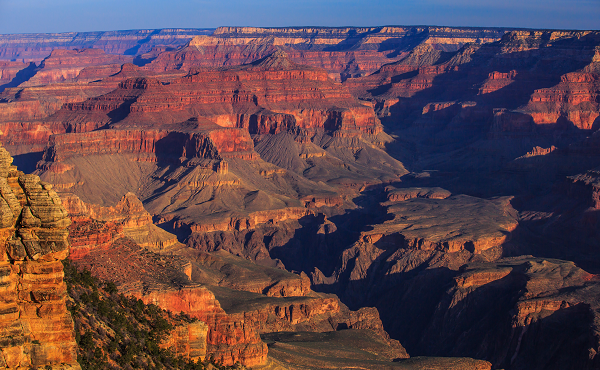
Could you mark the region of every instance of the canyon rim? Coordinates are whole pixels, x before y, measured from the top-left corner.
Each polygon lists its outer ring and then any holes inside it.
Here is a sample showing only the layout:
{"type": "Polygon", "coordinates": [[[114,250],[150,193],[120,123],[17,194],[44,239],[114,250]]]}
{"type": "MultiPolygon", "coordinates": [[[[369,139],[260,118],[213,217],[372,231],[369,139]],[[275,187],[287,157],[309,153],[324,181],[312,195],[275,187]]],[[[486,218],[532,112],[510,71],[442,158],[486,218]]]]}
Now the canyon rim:
{"type": "Polygon", "coordinates": [[[233,27],[0,35],[0,369],[177,368],[328,369],[343,368],[398,369],[600,369],[600,31],[470,27],[386,26],[378,27],[233,27]]]}

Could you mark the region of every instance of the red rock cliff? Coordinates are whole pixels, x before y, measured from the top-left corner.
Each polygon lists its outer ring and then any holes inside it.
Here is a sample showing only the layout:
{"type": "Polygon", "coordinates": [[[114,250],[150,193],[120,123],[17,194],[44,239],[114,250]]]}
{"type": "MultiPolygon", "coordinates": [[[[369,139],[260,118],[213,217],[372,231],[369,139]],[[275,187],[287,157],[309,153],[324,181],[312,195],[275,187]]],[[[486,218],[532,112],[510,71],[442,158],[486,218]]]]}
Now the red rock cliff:
{"type": "Polygon", "coordinates": [[[60,261],[68,256],[69,250],[66,229],[70,223],[65,210],[51,185],[40,181],[38,176],[24,174],[11,165],[12,159],[4,148],[0,148],[0,215],[2,244],[0,258],[1,284],[0,291],[1,302],[0,327],[0,366],[12,369],[37,367],[64,368],[78,368],[72,317],[66,309],[66,286],[63,280],[63,267],[60,261]]]}

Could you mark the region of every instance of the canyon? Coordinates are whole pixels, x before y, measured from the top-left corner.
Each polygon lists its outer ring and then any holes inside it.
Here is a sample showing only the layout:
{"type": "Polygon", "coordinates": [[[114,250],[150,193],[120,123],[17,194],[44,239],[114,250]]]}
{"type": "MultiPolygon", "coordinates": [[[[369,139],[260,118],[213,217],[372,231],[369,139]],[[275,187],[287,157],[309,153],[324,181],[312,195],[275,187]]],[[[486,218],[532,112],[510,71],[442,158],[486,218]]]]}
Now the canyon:
{"type": "Polygon", "coordinates": [[[0,35],[0,137],[4,187],[0,187],[6,257],[3,359],[5,366],[76,366],[74,326],[66,308],[61,259],[68,258],[78,268],[115,285],[122,294],[198,321],[179,325],[163,345],[194,361],[210,356],[222,364],[268,369],[337,368],[351,365],[387,369],[598,369],[600,338],[596,315],[599,300],[600,184],[600,31],[517,30],[511,28],[393,27],[287,28],[221,27],[215,30],[167,29],[68,34],[0,35]]]}

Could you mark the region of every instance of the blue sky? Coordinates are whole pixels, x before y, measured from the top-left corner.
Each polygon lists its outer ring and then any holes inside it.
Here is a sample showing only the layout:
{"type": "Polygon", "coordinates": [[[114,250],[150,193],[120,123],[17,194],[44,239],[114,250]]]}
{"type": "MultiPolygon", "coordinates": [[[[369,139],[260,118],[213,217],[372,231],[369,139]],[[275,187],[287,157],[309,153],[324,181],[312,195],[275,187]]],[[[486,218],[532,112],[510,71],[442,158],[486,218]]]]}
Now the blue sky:
{"type": "Polygon", "coordinates": [[[600,29],[600,0],[452,0],[307,0],[301,1],[249,0],[169,0],[0,0],[0,33],[20,33],[57,32],[168,28],[213,28],[219,26],[259,26],[268,27],[291,26],[367,26],[390,25],[429,25],[574,29],[600,29]]]}

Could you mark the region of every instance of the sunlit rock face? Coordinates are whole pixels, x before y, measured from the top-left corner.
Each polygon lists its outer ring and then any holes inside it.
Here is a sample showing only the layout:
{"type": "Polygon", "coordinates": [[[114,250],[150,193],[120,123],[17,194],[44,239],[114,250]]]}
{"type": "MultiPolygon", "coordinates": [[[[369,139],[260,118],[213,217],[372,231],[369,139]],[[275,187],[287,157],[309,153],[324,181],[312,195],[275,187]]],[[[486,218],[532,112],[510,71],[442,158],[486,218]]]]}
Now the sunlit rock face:
{"type": "Polygon", "coordinates": [[[2,248],[0,267],[2,284],[0,291],[2,306],[0,317],[0,340],[2,344],[0,354],[0,366],[12,369],[48,366],[55,369],[78,368],[72,317],[66,307],[66,286],[63,280],[63,267],[61,262],[69,253],[68,233],[67,228],[71,222],[55,191],[50,184],[43,182],[36,175],[26,175],[11,166],[12,158],[4,148],[0,148],[0,209],[2,248]]]}

